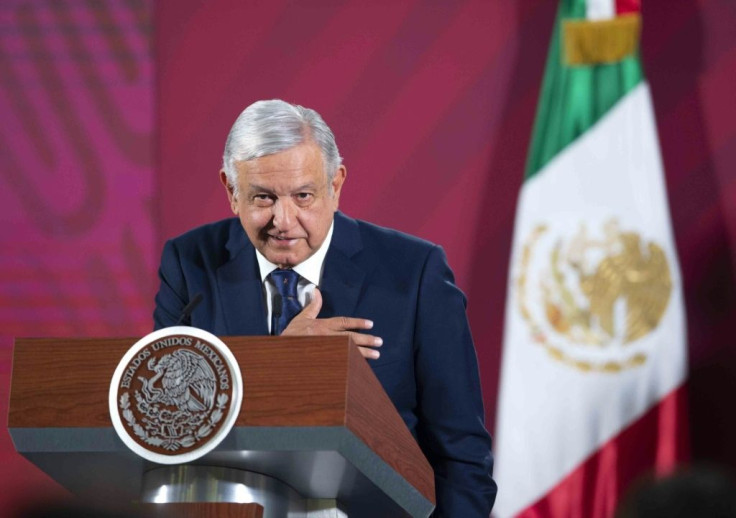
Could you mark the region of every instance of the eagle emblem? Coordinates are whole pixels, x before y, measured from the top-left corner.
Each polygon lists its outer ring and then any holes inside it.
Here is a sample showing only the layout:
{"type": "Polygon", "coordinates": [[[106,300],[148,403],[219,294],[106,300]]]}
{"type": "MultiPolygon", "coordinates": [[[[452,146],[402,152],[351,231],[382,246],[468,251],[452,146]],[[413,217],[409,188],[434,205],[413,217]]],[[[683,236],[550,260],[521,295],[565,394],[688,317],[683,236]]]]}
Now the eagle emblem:
{"type": "Polygon", "coordinates": [[[520,265],[520,273],[514,284],[520,314],[530,327],[534,341],[546,348],[552,357],[580,369],[612,372],[639,365],[646,361],[646,354],[632,346],[655,330],[667,311],[673,288],[671,270],[665,251],[658,243],[646,240],[636,232],[622,230],[617,220],[613,219],[603,225],[601,237],[591,237],[586,224],[581,224],[577,233],[567,240],[551,236],[547,225],[538,225],[523,244],[520,265]]]}
{"type": "Polygon", "coordinates": [[[136,453],[155,462],[170,464],[191,461],[207,453],[221,441],[233,425],[239,411],[242,398],[242,378],[237,364],[232,354],[218,338],[203,330],[182,326],[158,330],[142,339],[130,349],[118,366],[112,380],[110,395],[110,411],[114,426],[122,440],[136,453]]]}
{"type": "Polygon", "coordinates": [[[159,404],[176,407],[179,412],[199,412],[211,409],[214,402],[216,379],[214,372],[202,355],[185,349],[180,349],[170,354],[166,354],[158,361],[154,358],[149,360],[147,366],[149,370],[156,373],[152,378],[139,377],[142,384],[141,393],[147,404],[152,405],[159,404]],[[160,380],[160,388],[155,385],[160,380]]]}

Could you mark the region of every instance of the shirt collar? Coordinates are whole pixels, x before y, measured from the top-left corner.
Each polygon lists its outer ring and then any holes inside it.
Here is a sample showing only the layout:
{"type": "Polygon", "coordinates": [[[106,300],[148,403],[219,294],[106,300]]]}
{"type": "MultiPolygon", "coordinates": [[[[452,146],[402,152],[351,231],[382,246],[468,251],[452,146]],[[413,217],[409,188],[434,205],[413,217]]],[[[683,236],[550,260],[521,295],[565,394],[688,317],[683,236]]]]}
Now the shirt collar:
{"type": "MultiPolygon", "coordinates": [[[[293,267],[293,270],[306,280],[315,285],[319,286],[325,258],[330,245],[334,227],[334,219],[323,242],[316,252],[309,257],[304,261],[293,267]]],[[[256,249],[256,254],[262,282],[264,282],[270,273],[279,267],[269,261],[256,249]]]]}

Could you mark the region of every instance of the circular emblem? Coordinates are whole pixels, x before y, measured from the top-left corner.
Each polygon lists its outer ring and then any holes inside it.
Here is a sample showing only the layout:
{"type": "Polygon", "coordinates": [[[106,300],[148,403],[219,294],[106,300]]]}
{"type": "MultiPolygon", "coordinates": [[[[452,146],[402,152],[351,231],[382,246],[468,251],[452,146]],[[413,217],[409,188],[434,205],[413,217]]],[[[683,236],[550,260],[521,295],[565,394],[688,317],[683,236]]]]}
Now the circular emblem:
{"type": "Polygon", "coordinates": [[[673,284],[670,268],[664,249],[657,243],[645,240],[639,233],[621,230],[616,219],[604,224],[596,236],[590,236],[585,224],[580,225],[578,232],[571,236],[557,235],[546,225],[537,225],[522,244],[518,275],[514,283],[520,315],[530,328],[534,342],[545,348],[552,358],[583,371],[618,372],[624,369],[641,365],[646,361],[647,338],[661,322],[672,294],[673,284]]]}
{"type": "Polygon", "coordinates": [[[156,331],[142,338],[128,350],[116,369],[111,382],[109,397],[110,416],[117,434],[131,450],[145,459],[162,464],[173,464],[189,462],[204,455],[216,447],[231,429],[239,413],[243,395],[241,371],[233,355],[223,342],[210,333],[200,329],[183,326],[175,326],[156,331]]]}

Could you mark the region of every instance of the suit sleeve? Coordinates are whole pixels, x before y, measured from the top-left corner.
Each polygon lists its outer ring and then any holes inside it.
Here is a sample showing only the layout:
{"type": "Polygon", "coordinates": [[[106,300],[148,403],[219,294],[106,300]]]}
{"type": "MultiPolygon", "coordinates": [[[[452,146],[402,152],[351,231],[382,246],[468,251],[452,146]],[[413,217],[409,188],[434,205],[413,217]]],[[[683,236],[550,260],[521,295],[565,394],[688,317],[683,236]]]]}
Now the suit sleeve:
{"type": "Polygon", "coordinates": [[[434,469],[437,506],[433,517],[488,518],[493,505],[497,489],[492,477],[491,439],[484,425],[484,410],[476,355],[466,315],[466,298],[454,283],[454,278],[442,249],[435,246],[427,256],[420,282],[414,345],[419,404],[419,418],[417,437],[434,469]]]}
{"type": "Polygon", "coordinates": [[[173,241],[168,241],[164,247],[158,274],[160,281],[159,290],[155,298],[154,321],[154,329],[156,330],[176,324],[188,300],[186,281],[183,272],[178,251],[173,241]]]}

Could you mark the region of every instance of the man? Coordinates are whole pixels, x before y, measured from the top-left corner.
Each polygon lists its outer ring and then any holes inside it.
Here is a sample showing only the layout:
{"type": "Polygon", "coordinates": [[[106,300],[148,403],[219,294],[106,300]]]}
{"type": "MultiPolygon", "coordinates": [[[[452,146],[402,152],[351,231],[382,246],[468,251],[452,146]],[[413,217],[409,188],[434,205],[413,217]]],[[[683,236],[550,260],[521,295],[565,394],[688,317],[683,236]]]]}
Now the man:
{"type": "Polygon", "coordinates": [[[416,238],[350,218],[337,211],[346,173],[331,131],[316,112],[277,100],[256,102],[240,114],[227,139],[220,177],[235,218],[199,227],[165,244],[159,273],[161,281],[154,314],[156,329],[175,324],[189,300],[201,293],[204,301],[193,311],[188,324],[222,335],[314,335],[347,334],[351,335],[435,470],[437,508],[434,516],[458,518],[488,517],[497,489],[491,477],[490,437],[484,427],[477,362],[465,312],[465,297],[456,286],[442,248],[416,238]]]}

